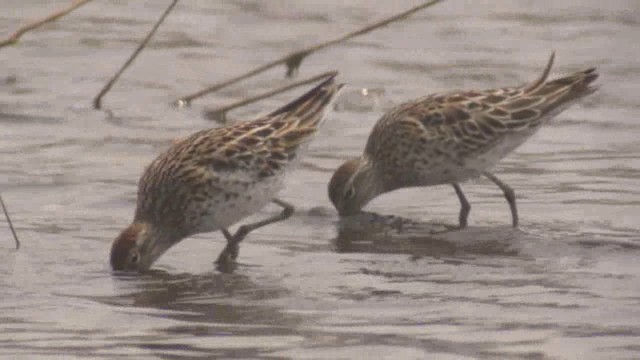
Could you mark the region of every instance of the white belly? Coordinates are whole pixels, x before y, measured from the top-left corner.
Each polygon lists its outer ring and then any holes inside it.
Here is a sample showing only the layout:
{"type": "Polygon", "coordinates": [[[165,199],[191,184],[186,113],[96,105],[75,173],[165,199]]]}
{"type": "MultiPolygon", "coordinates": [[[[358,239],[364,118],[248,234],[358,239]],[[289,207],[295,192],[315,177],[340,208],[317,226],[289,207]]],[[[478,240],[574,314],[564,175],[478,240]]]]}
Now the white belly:
{"type": "Polygon", "coordinates": [[[521,145],[534,134],[538,128],[524,131],[506,136],[503,140],[487,151],[475,157],[471,157],[465,162],[465,166],[480,171],[488,170],[493,167],[502,159],[512,152],[521,145]]]}
{"type": "Polygon", "coordinates": [[[224,188],[229,194],[222,194],[215,200],[210,202],[208,208],[208,217],[202,218],[196,229],[196,233],[216,231],[227,228],[245,218],[257,212],[273,200],[284,186],[284,176],[276,176],[264,179],[246,189],[242,186],[228,186],[224,188]]]}
{"type": "Polygon", "coordinates": [[[471,154],[460,163],[456,163],[453,159],[443,159],[443,161],[436,163],[416,163],[408,179],[406,179],[408,183],[418,183],[418,186],[428,186],[463,182],[480,176],[483,171],[487,171],[494,167],[497,163],[527,140],[538,129],[530,129],[532,130],[522,132],[505,137],[504,139],[486,152],[475,155],[471,154]]]}

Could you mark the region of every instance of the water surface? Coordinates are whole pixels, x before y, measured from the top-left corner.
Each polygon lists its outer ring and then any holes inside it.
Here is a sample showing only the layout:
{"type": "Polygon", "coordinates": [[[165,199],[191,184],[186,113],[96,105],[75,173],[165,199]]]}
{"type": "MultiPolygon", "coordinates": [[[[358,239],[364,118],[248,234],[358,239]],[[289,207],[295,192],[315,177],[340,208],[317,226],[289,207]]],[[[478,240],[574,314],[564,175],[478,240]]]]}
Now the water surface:
{"type": "MultiPolygon", "coordinates": [[[[0,358],[91,358],[182,359],[221,357],[257,358],[532,359],[640,359],[640,181],[640,126],[639,3],[631,0],[448,1],[394,25],[316,54],[303,61],[300,77],[335,69],[349,86],[280,197],[296,205],[299,211],[288,221],[253,232],[242,245],[236,273],[218,274],[212,263],[224,245],[221,234],[205,234],[185,240],[160,259],[152,273],[142,276],[114,276],[107,265],[110,242],[133,217],[137,179],[147,164],[174,139],[216,124],[204,120],[202,112],[287,83],[280,68],[194,103],[191,109],[177,110],[169,104],[178,97],[324,39],[332,38],[419,3],[408,0],[390,2],[350,1],[252,1],[180,2],[149,46],[103,101],[110,113],[91,110],[90,101],[146,33],[165,5],[163,1],[95,1],[61,20],[24,36],[17,47],[0,49],[0,187],[24,246],[15,252],[8,227],[0,222],[0,358]],[[517,191],[521,229],[510,229],[510,213],[499,189],[484,179],[463,185],[472,207],[468,230],[451,231],[457,220],[458,200],[449,186],[397,191],[378,198],[366,209],[374,214],[356,224],[340,222],[326,195],[326,183],[339,163],[360,153],[372,124],[391,105],[435,91],[513,85],[536,78],[552,49],[558,53],[552,77],[597,65],[601,74],[602,90],[560,115],[496,168],[495,173],[517,191]],[[361,88],[371,89],[363,98],[361,88]]],[[[0,34],[9,34],[25,20],[37,18],[68,2],[6,0],[0,13],[0,34]]],[[[242,119],[272,109],[304,91],[300,89],[230,113],[231,118],[242,119]]],[[[268,206],[256,218],[278,210],[268,206]]]]}

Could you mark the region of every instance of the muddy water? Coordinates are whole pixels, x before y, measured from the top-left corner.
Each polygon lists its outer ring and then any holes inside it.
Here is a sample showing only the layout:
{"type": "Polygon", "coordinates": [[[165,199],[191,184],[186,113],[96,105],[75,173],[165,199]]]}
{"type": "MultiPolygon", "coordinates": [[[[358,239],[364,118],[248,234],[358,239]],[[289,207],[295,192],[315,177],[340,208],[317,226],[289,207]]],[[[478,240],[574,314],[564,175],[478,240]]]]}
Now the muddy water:
{"type": "MultiPolygon", "coordinates": [[[[176,110],[168,104],[175,98],[244,71],[293,50],[345,32],[418,3],[406,0],[375,5],[369,1],[181,1],[154,40],[103,101],[111,113],[92,111],[89,102],[142,38],[165,5],[163,1],[109,1],[92,2],[63,20],[25,36],[18,46],[0,50],[0,187],[24,246],[15,252],[7,225],[0,222],[0,358],[99,358],[174,359],[224,357],[254,358],[533,359],[640,359],[640,206],[639,37],[640,7],[636,1],[448,1],[402,22],[309,57],[302,65],[301,77],[337,68],[349,87],[281,196],[299,208],[293,219],[255,232],[242,244],[238,269],[233,275],[215,272],[212,262],[224,244],[220,234],[206,234],[186,240],[159,260],[153,273],[142,276],[113,276],[106,261],[111,240],[132,218],[137,179],[145,165],[174,139],[214,124],[203,119],[202,112],[285,83],[282,68],[197,102],[190,110],[176,110]],[[326,184],[334,168],[345,158],[359,154],[372,124],[388,106],[434,91],[516,84],[535,78],[552,50],[557,50],[555,75],[598,65],[603,89],[561,115],[500,164],[495,173],[517,190],[522,227],[511,230],[509,210],[498,188],[483,180],[464,185],[472,206],[469,230],[454,231],[459,204],[450,186],[405,190],[379,197],[356,222],[339,222],[326,196],[326,184]]],[[[68,2],[4,0],[0,14],[0,34],[7,34],[27,19],[36,18],[68,2]]],[[[296,95],[294,91],[230,113],[232,118],[245,118],[272,108],[296,95]]],[[[278,210],[268,207],[258,217],[278,210]]]]}

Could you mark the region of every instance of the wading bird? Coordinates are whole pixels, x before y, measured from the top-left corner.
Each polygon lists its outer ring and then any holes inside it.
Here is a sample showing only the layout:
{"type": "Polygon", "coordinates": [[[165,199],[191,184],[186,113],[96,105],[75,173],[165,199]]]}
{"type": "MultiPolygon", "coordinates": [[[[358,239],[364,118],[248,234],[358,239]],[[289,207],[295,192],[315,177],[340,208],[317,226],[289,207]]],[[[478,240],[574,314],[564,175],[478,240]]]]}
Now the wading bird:
{"type": "Polygon", "coordinates": [[[491,168],[530,137],[545,123],[578,100],[596,91],[598,87],[591,85],[598,76],[594,67],[558,79],[547,81],[554,59],[552,54],[541,76],[532,83],[523,86],[477,91],[457,91],[431,95],[399,105],[382,116],[372,130],[362,156],[345,161],[335,172],[328,186],[329,197],[341,216],[355,215],[368,203],[379,195],[401,188],[452,184],[460,202],[459,225],[466,228],[470,205],[463,192],[460,183],[484,175],[502,190],[511,210],[513,227],[518,227],[518,216],[514,190],[490,172],[491,168]]]}
{"type": "Polygon", "coordinates": [[[146,168],[138,184],[137,206],[133,221],[112,243],[110,261],[113,270],[143,271],[147,269],[167,250],[189,236],[204,232],[221,231],[227,240],[227,245],[217,259],[219,268],[225,268],[237,258],[239,249],[238,243],[250,232],[265,225],[284,220],[293,215],[293,206],[276,198],[284,183],[285,175],[297,158],[301,149],[312,137],[324,120],[343,84],[336,84],[334,75],[296,100],[261,118],[224,127],[200,131],[177,143],[161,154],[146,168]],[[234,235],[229,232],[229,227],[272,202],[283,208],[281,213],[257,222],[240,226],[234,235]]]}

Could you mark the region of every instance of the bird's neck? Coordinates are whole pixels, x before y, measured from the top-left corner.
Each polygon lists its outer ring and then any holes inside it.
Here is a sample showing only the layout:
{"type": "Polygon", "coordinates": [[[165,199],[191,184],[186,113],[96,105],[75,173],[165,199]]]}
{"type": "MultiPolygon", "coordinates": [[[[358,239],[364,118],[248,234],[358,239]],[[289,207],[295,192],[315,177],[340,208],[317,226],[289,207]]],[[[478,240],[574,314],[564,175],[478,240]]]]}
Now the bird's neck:
{"type": "Polygon", "coordinates": [[[365,155],[360,160],[359,168],[358,170],[361,181],[360,186],[363,187],[368,195],[368,201],[390,190],[386,190],[384,178],[384,175],[376,165],[376,163],[365,155]]]}
{"type": "Polygon", "coordinates": [[[190,235],[175,226],[171,224],[161,224],[154,222],[147,221],[136,219],[131,226],[138,226],[143,225],[146,232],[148,232],[147,236],[155,238],[157,242],[165,243],[170,244],[175,244],[179,242],[183,239],[190,235]]]}
{"type": "Polygon", "coordinates": [[[377,196],[392,191],[396,190],[403,186],[398,186],[400,182],[398,180],[398,175],[391,172],[387,170],[385,171],[382,166],[378,166],[378,165],[375,161],[371,159],[372,160],[366,160],[367,165],[366,169],[368,177],[371,181],[370,186],[371,191],[377,196]]]}

